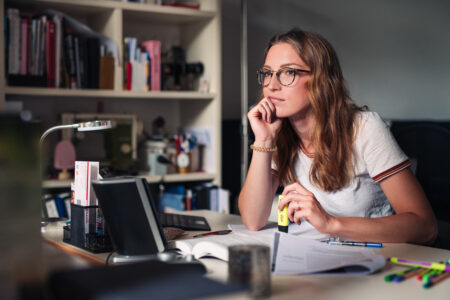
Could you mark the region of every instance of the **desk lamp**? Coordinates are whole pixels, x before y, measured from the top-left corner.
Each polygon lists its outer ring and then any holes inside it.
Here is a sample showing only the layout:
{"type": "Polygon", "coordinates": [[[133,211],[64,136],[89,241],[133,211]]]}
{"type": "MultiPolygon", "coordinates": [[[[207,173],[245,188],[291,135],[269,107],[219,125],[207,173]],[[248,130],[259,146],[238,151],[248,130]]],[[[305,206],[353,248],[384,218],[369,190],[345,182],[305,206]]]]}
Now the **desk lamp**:
{"type": "Polygon", "coordinates": [[[79,131],[92,131],[103,130],[112,128],[112,124],[110,120],[94,120],[96,121],[92,121],[86,122],[73,124],[61,125],[55,126],[50,128],[43,133],[40,139],[40,141],[41,145],[43,141],[46,136],[50,133],[57,130],[64,129],[73,128],[78,130],[79,131]]]}
{"type": "MultiPolygon", "coordinates": [[[[112,128],[112,122],[109,120],[94,120],[96,121],[91,121],[79,123],[55,126],[48,129],[43,133],[40,139],[40,147],[42,151],[42,147],[43,141],[48,134],[52,132],[57,130],[68,129],[77,129],[77,131],[95,131],[104,130],[112,128]]],[[[45,203],[41,203],[43,204],[43,212],[45,212],[45,203]]],[[[41,164],[41,177],[42,175],[42,162],[41,164]]],[[[44,213],[44,217],[48,214],[44,213]]]]}

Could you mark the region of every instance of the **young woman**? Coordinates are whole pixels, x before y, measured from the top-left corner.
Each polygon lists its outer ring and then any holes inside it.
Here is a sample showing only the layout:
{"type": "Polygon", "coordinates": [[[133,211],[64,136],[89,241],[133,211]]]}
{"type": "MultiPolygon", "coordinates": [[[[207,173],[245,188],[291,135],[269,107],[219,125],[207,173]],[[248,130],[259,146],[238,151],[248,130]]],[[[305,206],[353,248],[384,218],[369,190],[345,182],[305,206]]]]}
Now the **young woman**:
{"type": "Polygon", "coordinates": [[[273,37],[266,48],[264,65],[258,72],[258,80],[263,88],[263,99],[247,113],[255,138],[252,158],[247,177],[239,197],[239,207],[243,222],[250,230],[258,230],[267,223],[275,193],[279,185],[284,185],[283,196],[279,209],[288,204],[288,218],[299,225],[304,219],[322,233],[363,241],[432,243],[437,235],[437,224],[432,210],[420,185],[410,170],[410,162],[395,141],[386,125],[378,115],[354,104],[350,98],[335,51],[324,38],[314,33],[295,29],[273,37]]]}

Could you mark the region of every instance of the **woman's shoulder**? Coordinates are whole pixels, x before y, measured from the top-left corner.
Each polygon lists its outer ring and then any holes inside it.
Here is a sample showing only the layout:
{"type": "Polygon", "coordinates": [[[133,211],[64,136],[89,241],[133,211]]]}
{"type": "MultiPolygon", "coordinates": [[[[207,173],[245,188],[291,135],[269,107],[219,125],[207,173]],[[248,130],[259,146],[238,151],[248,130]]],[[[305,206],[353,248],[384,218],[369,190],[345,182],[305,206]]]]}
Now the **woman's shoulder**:
{"type": "Polygon", "coordinates": [[[388,127],[387,123],[385,122],[377,112],[369,111],[360,111],[362,112],[358,112],[355,119],[356,127],[357,128],[359,133],[369,131],[387,129],[388,127]]]}

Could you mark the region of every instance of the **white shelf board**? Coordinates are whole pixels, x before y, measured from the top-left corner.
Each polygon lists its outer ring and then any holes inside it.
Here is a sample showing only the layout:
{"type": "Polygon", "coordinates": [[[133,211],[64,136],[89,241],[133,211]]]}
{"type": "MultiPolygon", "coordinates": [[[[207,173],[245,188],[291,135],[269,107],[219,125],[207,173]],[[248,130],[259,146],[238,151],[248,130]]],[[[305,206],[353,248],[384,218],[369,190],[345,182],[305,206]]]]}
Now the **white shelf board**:
{"type": "Polygon", "coordinates": [[[212,100],[216,95],[212,93],[202,93],[194,91],[155,91],[141,92],[121,90],[121,91],[112,90],[78,89],[45,88],[33,87],[5,87],[5,95],[39,96],[71,97],[90,98],[131,98],[154,99],[170,99],[179,100],[184,99],[212,100]]]}
{"type": "MultiPolygon", "coordinates": [[[[177,174],[155,175],[149,175],[141,174],[137,176],[144,178],[150,183],[158,183],[162,181],[168,183],[182,182],[203,181],[215,180],[215,174],[207,173],[196,172],[196,173],[177,174]]],[[[56,188],[70,188],[71,180],[46,180],[42,182],[42,187],[47,189],[56,188]]]]}
{"type": "Polygon", "coordinates": [[[189,173],[183,174],[175,173],[177,174],[155,175],[145,175],[143,174],[138,176],[141,177],[146,178],[147,181],[151,183],[157,183],[162,181],[165,182],[178,182],[197,181],[201,181],[214,180],[216,175],[215,174],[207,173],[195,172],[197,173],[189,173]]]}
{"type": "Polygon", "coordinates": [[[6,4],[12,4],[19,7],[24,5],[28,8],[42,9],[49,8],[65,11],[69,11],[76,14],[94,14],[98,12],[117,9],[121,9],[125,14],[137,17],[145,17],[167,24],[180,24],[210,19],[216,17],[216,12],[184,8],[166,6],[151,4],[101,0],[36,0],[32,1],[28,0],[6,0],[6,4]]]}

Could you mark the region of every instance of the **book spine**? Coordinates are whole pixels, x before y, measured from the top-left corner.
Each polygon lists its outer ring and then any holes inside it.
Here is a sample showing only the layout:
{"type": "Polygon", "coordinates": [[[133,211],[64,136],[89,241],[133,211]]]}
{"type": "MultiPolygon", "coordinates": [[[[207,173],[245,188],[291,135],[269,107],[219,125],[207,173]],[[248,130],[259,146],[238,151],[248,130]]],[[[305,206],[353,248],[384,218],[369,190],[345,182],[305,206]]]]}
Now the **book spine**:
{"type": "Polygon", "coordinates": [[[39,53],[39,57],[38,64],[39,62],[38,74],[39,76],[43,76],[46,70],[46,33],[47,29],[46,25],[47,21],[47,17],[44,15],[42,16],[41,17],[41,29],[40,42],[39,53]]]}
{"type": "Polygon", "coordinates": [[[55,24],[55,57],[54,61],[55,65],[55,87],[58,88],[61,86],[61,64],[62,40],[61,19],[59,16],[55,16],[53,20],[55,24]]]}
{"type": "Polygon", "coordinates": [[[41,26],[41,21],[42,20],[38,19],[36,21],[36,31],[34,55],[33,75],[38,75],[39,61],[39,56],[41,45],[40,47],[41,37],[41,31],[42,33],[41,26]]]}
{"type": "Polygon", "coordinates": [[[76,87],[79,88],[81,88],[81,78],[80,61],[79,42],[79,38],[78,36],[74,36],[74,46],[75,64],[76,83],[76,87]]]}
{"type": "Polygon", "coordinates": [[[8,19],[9,33],[8,56],[8,74],[20,74],[20,22],[19,11],[16,9],[8,9],[7,11],[8,19]]]}
{"type": "Polygon", "coordinates": [[[66,61],[67,71],[68,69],[70,87],[72,88],[76,88],[76,68],[75,63],[74,42],[74,38],[71,30],[68,30],[67,32],[66,30],[65,45],[66,61]]]}
{"type": "Polygon", "coordinates": [[[27,67],[26,74],[30,75],[31,74],[32,66],[32,52],[33,46],[32,42],[33,42],[32,22],[33,21],[31,17],[27,18],[27,67]]]}
{"type": "Polygon", "coordinates": [[[152,75],[152,90],[159,91],[161,90],[161,45],[160,41],[154,41],[153,49],[154,53],[153,59],[152,70],[151,77],[152,75]]]}
{"type": "Polygon", "coordinates": [[[150,89],[157,91],[161,90],[161,42],[157,40],[149,40],[151,41],[146,41],[140,44],[142,47],[149,52],[150,62],[150,70],[151,68],[150,77],[151,85],[150,89]]]}
{"type": "Polygon", "coordinates": [[[99,83],[100,79],[99,75],[100,71],[100,41],[96,38],[89,38],[86,42],[86,60],[87,62],[85,70],[86,70],[86,82],[88,88],[97,89],[99,88],[99,83]]]}
{"type": "Polygon", "coordinates": [[[35,75],[36,56],[37,42],[37,31],[38,20],[34,19],[32,19],[32,38],[31,51],[30,56],[31,54],[30,65],[30,71],[29,71],[31,75],[35,75]]]}
{"type": "Polygon", "coordinates": [[[55,22],[51,21],[47,21],[46,24],[46,61],[47,81],[47,85],[50,89],[55,87],[55,51],[56,53],[55,44],[55,22]]]}
{"type": "Polygon", "coordinates": [[[22,75],[26,75],[27,73],[27,61],[28,55],[27,57],[28,37],[28,32],[27,34],[28,28],[28,22],[27,18],[22,18],[21,21],[21,33],[20,37],[21,45],[21,53],[20,58],[21,56],[21,61],[20,74],[22,75]]]}
{"type": "Polygon", "coordinates": [[[127,62],[126,69],[126,90],[131,90],[132,88],[132,64],[131,62],[127,62]]]}

